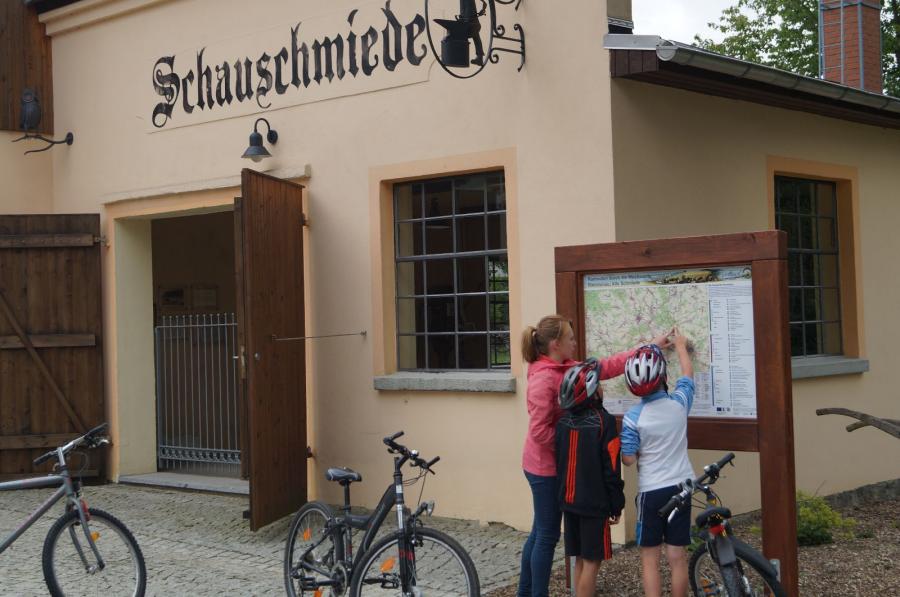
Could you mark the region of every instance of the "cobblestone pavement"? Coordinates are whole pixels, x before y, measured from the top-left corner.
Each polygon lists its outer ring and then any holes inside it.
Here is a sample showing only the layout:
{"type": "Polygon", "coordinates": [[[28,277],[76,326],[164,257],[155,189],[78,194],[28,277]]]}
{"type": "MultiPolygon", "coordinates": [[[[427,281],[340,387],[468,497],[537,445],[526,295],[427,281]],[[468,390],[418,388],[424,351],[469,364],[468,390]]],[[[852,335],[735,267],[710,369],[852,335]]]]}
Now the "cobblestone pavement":
{"type": "MultiPolygon", "coordinates": [[[[280,595],[284,593],[282,581],[282,557],[290,516],[253,533],[241,514],[248,504],[247,498],[212,494],[110,484],[85,488],[85,496],[90,506],[106,510],[122,520],[134,534],[144,553],[148,571],[148,595],[168,596],[245,595],[280,595]]],[[[516,581],[524,534],[503,525],[483,526],[473,522],[433,517],[427,524],[446,532],[462,543],[476,564],[483,593],[516,581]]],[[[7,551],[0,555],[0,595],[30,596],[47,594],[41,567],[41,548],[48,529],[63,510],[58,504],[7,551]]],[[[0,539],[4,538],[51,494],[48,489],[0,493],[0,539]]]]}

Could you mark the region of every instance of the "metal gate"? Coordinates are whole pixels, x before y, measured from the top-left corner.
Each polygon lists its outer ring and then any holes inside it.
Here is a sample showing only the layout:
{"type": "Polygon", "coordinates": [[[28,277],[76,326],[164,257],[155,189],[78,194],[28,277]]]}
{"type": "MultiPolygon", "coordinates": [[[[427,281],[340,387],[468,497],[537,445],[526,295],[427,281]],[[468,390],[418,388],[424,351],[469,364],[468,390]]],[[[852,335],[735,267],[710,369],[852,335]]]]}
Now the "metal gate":
{"type": "Polygon", "coordinates": [[[238,366],[235,356],[237,325],[235,313],[198,315],[164,316],[155,330],[156,346],[158,457],[158,470],[240,477],[240,442],[237,398],[238,366]]]}

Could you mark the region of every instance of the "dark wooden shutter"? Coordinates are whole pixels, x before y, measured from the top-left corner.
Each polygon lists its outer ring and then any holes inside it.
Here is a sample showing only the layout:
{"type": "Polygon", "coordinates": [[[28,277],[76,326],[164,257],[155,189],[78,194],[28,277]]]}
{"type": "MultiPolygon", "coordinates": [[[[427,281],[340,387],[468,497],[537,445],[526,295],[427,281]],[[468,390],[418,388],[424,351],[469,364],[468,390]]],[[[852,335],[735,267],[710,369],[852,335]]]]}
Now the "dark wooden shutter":
{"type": "Polygon", "coordinates": [[[302,337],[305,332],[304,301],[302,186],[246,169],[242,173],[242,197],[235,201],[236,231],[236,275],[238,302],[239,354],[242,358],[244,428],[242,439],[242,461],[246,462],[250,483],[250,524],[254,531],[298,509],[307,500],[306,439],[305,347],[303,341],[276,341],[276,337],[302,337]]]}
{"type": "MultiPolygon", "coordinates": [[[[50,448],[62,444],[104,420],[100,244],[98,215],[26,215],[22,216],[0,216],[0,478],[13,478],[47,470],[50,464],[34,469],[32,459],[50,448]]],[[[100,452],[92,451],[89,474],[99,474],[103,465],[100,452]]],[[[79,468],[82,462],[73,462],[79,468]]]]}
{"type": "MultiPolygon", "coordinates": [[[[53,110],[51,40],[45,33],[45,25],[39,22],[37,10],[34,6],[25,6],[24,0],[0,0],[0,130],[20,131],[21,108],[21,97],[24,89],[31,87],[36,93],[43,112],[39,132],[53,134],[53,110]]],[[[33,148],[24,142],[22,151],[33,148]]]]}

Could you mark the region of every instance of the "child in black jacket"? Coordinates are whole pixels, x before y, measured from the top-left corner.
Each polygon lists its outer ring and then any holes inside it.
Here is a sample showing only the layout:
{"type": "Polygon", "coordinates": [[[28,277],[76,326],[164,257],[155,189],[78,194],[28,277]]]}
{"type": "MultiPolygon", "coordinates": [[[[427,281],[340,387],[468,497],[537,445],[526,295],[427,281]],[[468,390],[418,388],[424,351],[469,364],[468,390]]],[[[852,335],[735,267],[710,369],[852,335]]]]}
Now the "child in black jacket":
{"type": "Polygon", "coordinates": [[[556,428],[557,477],[559,502],[564,515],[565,547],[566,555],[576,557],[575,584],[577,597],[593,597],[601,562],[612,557],[610,525],[618,523],[624,504],[624,482],[621,478],[620,444],[615,418],[603,408],[600,384],[600,366],[596,359],[589,359],[568,369],[560,388],[560,406],[565,411],[556,428]]]}

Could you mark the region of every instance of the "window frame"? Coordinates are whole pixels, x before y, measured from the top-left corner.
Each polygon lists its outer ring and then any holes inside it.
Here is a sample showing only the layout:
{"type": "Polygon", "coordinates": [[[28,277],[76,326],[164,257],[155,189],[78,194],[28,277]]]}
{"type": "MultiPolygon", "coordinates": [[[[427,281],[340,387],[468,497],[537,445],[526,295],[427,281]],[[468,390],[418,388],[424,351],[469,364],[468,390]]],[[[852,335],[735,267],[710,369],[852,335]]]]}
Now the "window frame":
{"type": "Polygon", "coordinates": [[[775,206],[775,176],[781,176],[837,183],[838,237],[841,249],[839,261],[843,355],[827,357],[794,357],[791,361],[792,379],[818,378],[837,375],[860,374],[869,371],[869,363],[865,355],[865,337],[863,292],[864,284],[861,261],[860,200],[860,179],[858,167],[769,154],[765,158],[765,183],[769,229],[776,229],[775,206]]]}
{"type": "Polygon", "coordinates": [[[782,222],[788,217],[795,221],[797,246],[787,248],[789,272],[788,281],[789,305],[793,305],[794,292],[799,292],[799,320],[794,320],[789,309],[789,329],[792,333],[795,326],[800,325],[801,354],[794,354],[792,341],[792,359],[844,356],[843,310],[842,305],[840,222],[838,203],[838,181],[817,179],[793,175],[776,174],[773,181],[775,198],[774,205],[775,227],[790,234],[782,222]],[[785,210],[780,192],[782,183],[795,183],[793,211],[785,210]],[[808,325],[815,325],[821,337],[817,336],[818,342],[826,352],[811,352],[808,343],[808,325]],[[828,220],[831,224],[831,249],[821,247],[820,220],[828,220]],[[836,320],[826,317],[825,295],[828,290],[836,293],[836,320]],[[831,284],[824,283],[823,256],[834,257],[834,278],[831,284]],[[809,211],[804,211],[800,205],[799,184],[808,185],[811,189],[809,211]],[[820,194],[822,184],[830,187],[830,208],[826,215],[822,215],[819,202],[823,199],[820,194]],[[807,319],[807,291],[815,292],[815,314],[812,319],[807,319]],[[810,221],[810,234],[814,247],[803,247],[803,220],[810,221]],[[798,259],[798,284],[791,284],[791,259],[795,255],[798,259]],[[838,327],[830,333],[837,335],[838,352],[827,352],[827,345],[834,341],[834,337],[827,334],[829,325],[838,327]],[[812,258],[812,272],[815,279],[811,285],[805,278],[806,272],[805,260],[807,256],[812,258]]]}
{"type": "Polygon", "coordinates": [[[469,173],[447,174],[405,181],[398,181],[391,185],[390,200],[391,204],[392,256],[394,279],[394,326],[396,371],[404,373],[510,373],[512,366],[512,346],[510,300],[509,214],[507,173],[503,167],[469,173]],[[485,330],[465,331],[459,328],[460,297],[485,297],[485,330]],[[474,177],[483,177],[482,211],[458,213],[457,182],[474,177]],[[472,292],[459,292],[459,259],[469,259],[484,258],[484,291],[472,292]],[[453,331],[429,332],[428,300],[453,298],[453,331]],[[429,293],[427,261],[452,260],[453,292],[429,293]],[[484,229],[484,249],[459,252],[458,221],[482,218],[484,229]],[[483,337],[485,342],[486,368],[460,367],[460,339],[466,336],[483,337]],[[454,362],[456,366],[452,368],[431,366],[428,345],[431,338],[441,336],[454,338],[454,362]],[[449,214],[428,214],[426,186],[450,182],[451,200],[449,214]],[[451,252],[428,253],[428,222],[450,222],[451,252]],[[410,368],[402,366],[401,338],[425,338],[424,367],[410,368]],[[416,327],[414,332],[403,331],[401,321],[401,304],[403,300],[422,301],[422,329],[416,327]],[[422,263],[421,292],[416,291],[415,284],[412,293],[401,292],[400,266],[404,263],[422,263]],[[401,254],[401,229],[402,224],[421,224],[421,253],[401,254]],[[411,217],[399,217],[399,190],[403,187],[419,188],[419,218],[414,210],[411,217]],[[491,263],[494,257],[500,257],[506,264],[505,290],[492,290],[491,263]],[[489,205],[490,179],[499,175],[505,201],[502,210],[489,205]],[[491,249],[491,216],[502,216],[502,229],[505,240],[503,248],[491,249]],[[505,336],[509,361],[504,365],[492,365],[494,341],[505,336]],[[506,329],[494,329],[491,314],[494,305],[506,303],[506,329]],[[497,297],[504,297],[505,301],[493,301],[497,297]]]}

